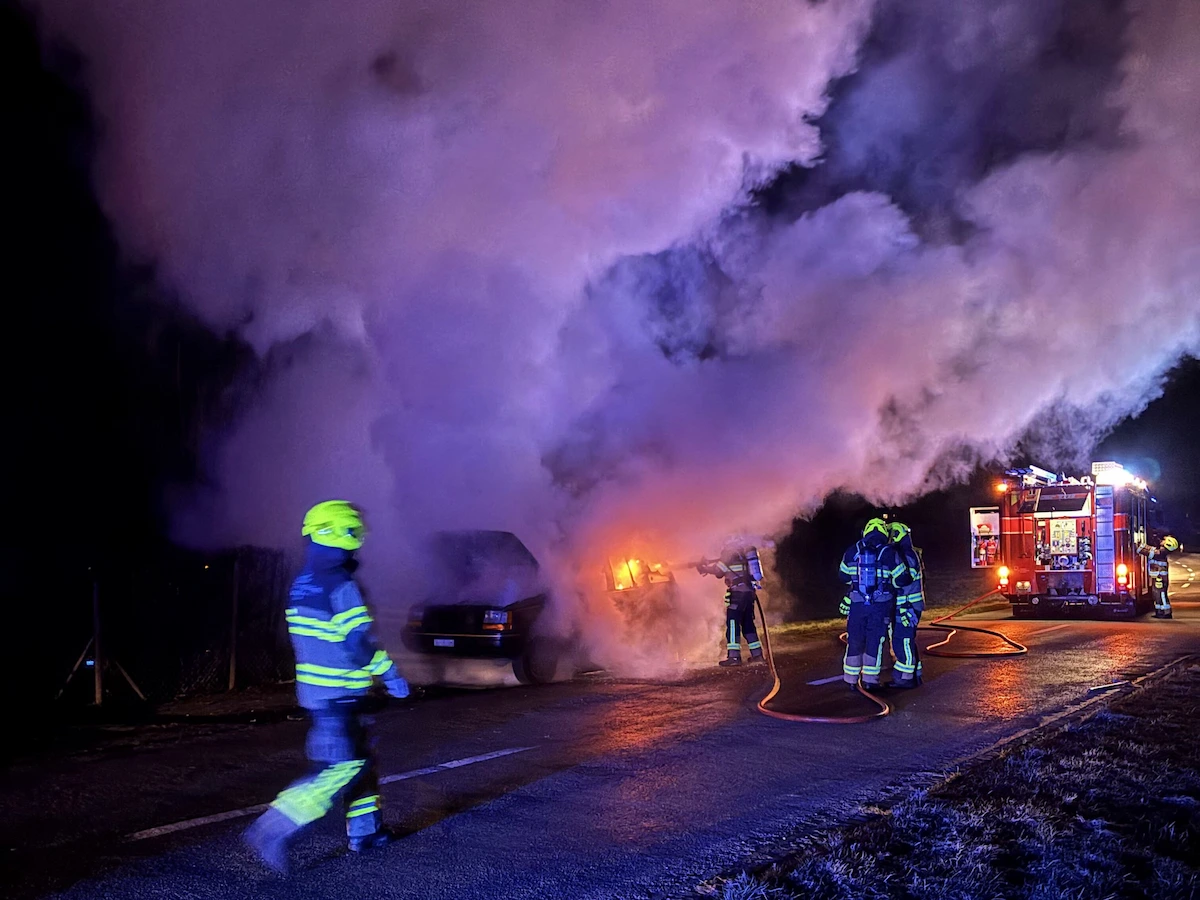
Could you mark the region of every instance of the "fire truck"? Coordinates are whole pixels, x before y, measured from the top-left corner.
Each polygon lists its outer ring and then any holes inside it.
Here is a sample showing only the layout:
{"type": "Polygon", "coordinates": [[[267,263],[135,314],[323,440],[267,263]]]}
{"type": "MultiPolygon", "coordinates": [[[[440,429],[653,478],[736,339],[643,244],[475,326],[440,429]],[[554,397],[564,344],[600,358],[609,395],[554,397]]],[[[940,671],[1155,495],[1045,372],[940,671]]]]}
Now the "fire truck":
{"type": "Polygon", "coordinates": [[[1069,477],[1033,466],[1009,469],[995,488],[1000,496],[999,506],[972,508],[972,567],[994,569],[998,591],[1008,599],[1017,619],[1080,613],[1093,617],[1134,618],[1152,607],[1146,557],[1137,551],[1159,525],[1157,504],[1147,484],[1116,462],[1095,462],[1089,476],[1069,477]]]}

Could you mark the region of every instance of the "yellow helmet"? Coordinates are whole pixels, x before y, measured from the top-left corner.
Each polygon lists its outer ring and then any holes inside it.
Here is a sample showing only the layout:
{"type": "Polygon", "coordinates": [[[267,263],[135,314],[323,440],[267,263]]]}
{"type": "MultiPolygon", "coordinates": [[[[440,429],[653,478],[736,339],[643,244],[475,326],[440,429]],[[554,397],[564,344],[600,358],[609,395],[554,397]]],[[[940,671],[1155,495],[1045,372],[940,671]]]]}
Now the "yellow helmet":
{"type": "Polygon", "coordinates": [[[889,526],[889,531],[890,539],[893,543],[897,543],[907,537],[911,532],[910,527],[900,522],[892,522],[889,526]]]}
{"type": "Polygon", "coordinates": [[[309,538],[316,544],[353,551],[361,547],[365,539],[366,531],[360,511],[348,501],[340,500],[330,500],[319,503],[306,513],[301,534],[309,538]]]}
{"type": "Polygon", "coordinates": [[[1162,547],[1169,552],[1177,551],[1180,547],[1180,542],[1174,536],[1168,535],[1162,539],[1162,547]]]}
{"type": "Polygon", "coordinates": [[[887,523],[881,518],[876,517],[869,520],[866,524],[862,533],[864,538],[874,531],[880,532],[885,538],[889,538],[889,529],[887,523]]]}

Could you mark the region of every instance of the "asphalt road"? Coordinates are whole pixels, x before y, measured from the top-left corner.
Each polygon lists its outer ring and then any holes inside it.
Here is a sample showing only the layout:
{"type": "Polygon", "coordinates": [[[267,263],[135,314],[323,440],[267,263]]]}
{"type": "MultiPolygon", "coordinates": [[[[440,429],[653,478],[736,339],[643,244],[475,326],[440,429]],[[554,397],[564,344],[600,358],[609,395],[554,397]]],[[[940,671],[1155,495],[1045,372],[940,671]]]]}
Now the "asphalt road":
{"type": "MultiPolygon", "coordinates": [[[[342,850],[341,824],[332,818],[296,844],[293,875],[284,880],[262,869],[239,841],[250,817],[241,811],[267,801],[304,768],[302,721],[200,730],[183,726],[147,745],[14,766],[0,780],[0,852],[4,853],[3,894],[8,897],[135,898],[582,898],[685,896],[712,876],[758,861],[815,826],[840,820],[892,787],[954,765],[955,761],[1094,696],[1093,688],[1153,670],[1200,648],[1200,556],[1190,556],[1174,572],[1176,619],[1131,622],[1021,621],[983,617],[1031,649],[1027,657],[999,660],[925,659],[926,686],[895,698],[892,716],[861,726],[802,725],[765,718],[754,709],[768,682],[764,667],[701,671],[677,684],[637,683],[597,675],[549,687],[462,692],[386,709],[376,721],[387,818],[405,837],[374,855],[350,857],[342,850]],[[160,834],[153,829],[226,813],[232,817],[160,834]]],[[[840,673],[840,649],[833,635],[784,644],[776,649],[789,704],[851,713],[871,711],[870,703],[828,680],[840,673]]],[[[955,647],[988,646],[988,637],[959,635],[955,647]]],[[[924,632],[923,646],[941,638],[924,632]]]]}

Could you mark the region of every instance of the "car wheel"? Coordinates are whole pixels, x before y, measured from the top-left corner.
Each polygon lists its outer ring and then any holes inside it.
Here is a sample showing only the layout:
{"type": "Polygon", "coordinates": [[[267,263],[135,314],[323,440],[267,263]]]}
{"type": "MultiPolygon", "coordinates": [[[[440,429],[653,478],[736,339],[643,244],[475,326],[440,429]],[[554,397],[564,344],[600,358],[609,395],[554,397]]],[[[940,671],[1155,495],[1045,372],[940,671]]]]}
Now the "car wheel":
{"type": "Polygon", "coordinates": [[[546,684],[555,681],[564,657],[563,649],[557,642],[542,638],[531,641],[522,655],[513,661],[513,670],[518,680],[524,684],[546,684]]]}

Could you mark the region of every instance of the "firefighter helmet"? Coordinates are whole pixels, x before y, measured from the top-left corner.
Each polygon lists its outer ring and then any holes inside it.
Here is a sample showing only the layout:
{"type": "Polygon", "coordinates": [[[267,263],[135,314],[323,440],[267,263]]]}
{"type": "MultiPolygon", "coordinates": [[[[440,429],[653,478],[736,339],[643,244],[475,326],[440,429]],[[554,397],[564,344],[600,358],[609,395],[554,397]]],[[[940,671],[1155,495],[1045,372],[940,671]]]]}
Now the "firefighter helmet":
{"type": "Polygon", "coordinates": [[[889,532],[890,538],[893,543],[898,543],[906,537],[910,535],[911,531],[910,527],[903,523],[896,521],[889,524],[889,532]]]}
{"type": "Polygon", "coordinates": [[[862,534],[864,538],[873,532],[877,531],[882,534],[884,538],[889,538],[889,531],[887,523],[881,518],[877,517],[869,520],[864,527],[862,534]]]}
{"type": "Polygon", "coordinates": [[[302,533],[317,544],[352,551],[360,548],[364,542],[366,531],[361,514],[357,507],[345,500],[332,500],[318,503],[305,514],[302,533]]]}
{"type": "Polygon", "coordinates": [[[1164,549],[1169,552],[1177,551],[1180,547],[1180,542],[1174,536],[1168,535],[1162,539],[1161,545],[1164,549]]]}

